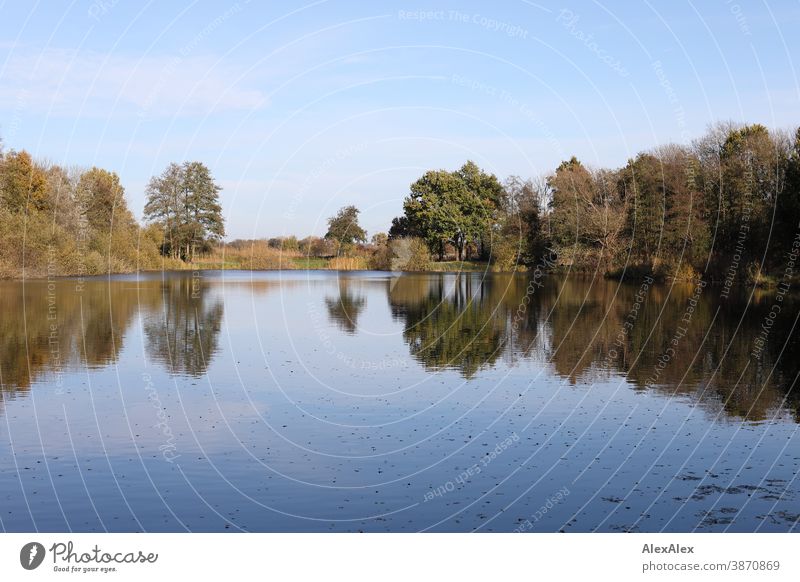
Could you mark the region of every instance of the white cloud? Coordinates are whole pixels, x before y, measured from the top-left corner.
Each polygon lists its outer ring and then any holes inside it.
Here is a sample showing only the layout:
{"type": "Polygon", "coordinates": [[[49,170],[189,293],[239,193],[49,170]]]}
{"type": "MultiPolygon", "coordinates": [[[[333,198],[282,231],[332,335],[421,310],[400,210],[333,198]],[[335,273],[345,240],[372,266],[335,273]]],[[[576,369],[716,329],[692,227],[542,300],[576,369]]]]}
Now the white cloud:
{"type": "Polygon", "coordinates": [[[113,114],[132,114],[144,117],[199,116],[228,110],[246,110],[266,106],[266,96],[258,89],[245,86],[244,67],[205,56],[148,56],[141,58],[62,49],[47,49],[40,51],[12,50],[4,66],[0,68],[0,108],[17,108],[22,100],[25,110],[69,116],[107,116],[113,114]]]}

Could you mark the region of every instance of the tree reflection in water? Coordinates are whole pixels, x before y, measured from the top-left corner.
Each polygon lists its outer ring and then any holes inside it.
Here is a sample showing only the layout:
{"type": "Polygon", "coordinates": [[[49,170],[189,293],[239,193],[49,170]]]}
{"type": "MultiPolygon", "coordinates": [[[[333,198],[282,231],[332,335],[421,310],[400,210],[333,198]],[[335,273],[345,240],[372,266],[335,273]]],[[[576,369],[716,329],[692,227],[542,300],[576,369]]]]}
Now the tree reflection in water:
{"type": "MultiPolygon", "coordinates": [[[[754,356],[754,345],[775,301],[774,292],[756,292],[750,297],[720,299],[720,290],[708,284],[698,295],[694,286],[683,284],[649,286],[583,277],[546,277],[533,286],[529,275],[466,273],[458,274],[409,274],[363,279],[338,276],[337,294],[323,296],[329,318],[343,334],[359,335],[359,322],[372,292],[386,293],[391,318],[402,324],[402,336],[412,359],[429,371],[456,369],[466,380],[492,368],[515,366],[531,360],[543,363],[567,384],[586,387],[597,381],[625,381],[634,389],[689,399],[710,412],[753,421],[768,419],[782,408],[790,411],[798,421],[798,391],[794,386],[799,371],[800,346],[796,329],[797,301],[787,295],[779,317],[774,319],[763,351],[754,356]]],[[[118,360],[128,327],[141,316],[147,356],[174,374],[196,377],[205,374],[218,351],[224,309],[222,284],[182,273],[160,276],[87,280],[79,291],[74,280],[0,282],[0,400],[24,395],[36,381],[58,384],[62,371],[105,366],[118,360]]],[[[294,283],[274,280],[251,283],[255,301],[264,292],[294,283]]],[[[330,290],[327,278],[318,288],[330,290]]]]}
{"type": "Polygon", "coordinates": [[[466,273],[458,275],[405,275],[389,284],[388,296],[393,316],[404,323],[403,335],[413,357],[429,370],[456,369],[466,378],[495,365],[502,354],[507,366],[531,357],[550,364],[557,375],[573,386],[624,377],[635,389],[694,399],[699,406],[751,421],[765,420],[785,405],[798,419],[798,391],[792,387],[798,375],[799,343],[793,328],[797,313],[795,299],[786,299],[782,311],[793,315],[775,319],[766,348],[759,357],[753,357],[754,342],[774,300],[770,294],[755,294],[751,300],[721,299],[719,289],[709,285],[700,289],[692,284],[644,285],[583,277],[551,277],[541,280],[541,287],[530,284],[531,278],[523,274],[513,275],[466,273]]]}
{"type": "Polygon", "coordinates": [[[355,282],[345,277],[340,277],[338,283],[338,297],[325,297],[325,303],[329,318],[344,332],[350,334],[355,334],[358,328],[358,319],[366,305],[366,299],[358,291],[354,289],[355,282]]]}

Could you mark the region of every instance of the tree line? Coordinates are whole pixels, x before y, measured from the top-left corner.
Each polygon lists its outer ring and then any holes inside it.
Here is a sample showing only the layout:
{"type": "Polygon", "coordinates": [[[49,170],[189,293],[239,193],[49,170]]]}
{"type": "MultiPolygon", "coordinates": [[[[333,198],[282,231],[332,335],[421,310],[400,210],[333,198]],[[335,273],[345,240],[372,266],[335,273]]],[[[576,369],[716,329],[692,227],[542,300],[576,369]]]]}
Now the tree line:
{"type": "MultiPolygon", "coordinates": [[[[504,275],[486,278],[477,273],[455,277],[445,274],[421,277],[410,274],[392,278],[391,285],[383,279],[339,277],[337,288],[326,293],[322,313],[345,334],[356,334],[372,299],[384,293],[392,319],[402,324],[402,337],[412,359],[430,371],[454,370],[467,379],[503,360],[510,366],[530,359],[549,362],[557,374],[569,384],[593,382],[622,374],[640,390],[653,390],[669,396],[692,395],[711,413],[757,421],[774,417],[776,410],[786,407],[800,423],[800,394],[793,388],[800,362],[785,353],[786,340],[795,334],[792,317],[777,318],[771,331],[773,335],[758,358],[752,358],[753,342],[729,340],[733,335],[756,338],[773,304],[772,294],[755,292],[748,302],[746,312],[716,316],[728,304],[719,294],[707,293],[697,299],[693,325],[687,326],[686,339],[674,346],[675,356],[661,369],[663,351],[645,346],[668,346],[693,291],[692,286],[653,286],[641,306],[641,314],[620,345],[618,338],[641,287],[601,281],[590,284],[577,278],[559,279],[545,278],[532,296],[527,278],[504,275]],[[695,358],[697,345],[706,344],[704,358],[695,358]],[[651,381],[654,369],[661,370],[658,383],[651,381]],[[525,312],[518,309],[529,298],[525,312]]],[[[8,392],[19,397],[46,374],[56,382],[71,361],[100,368],[116,361],[125,344],[119,340],[131,325],[141,326],[146,357],[173,374],[201,377],[218,355],[225,305],[209,280],[189,277],[143,277],[137,286],[119,286],[111,295],[105,281],[88,281],[79,293],[71,281],[57,281],[59,349],[53,350],[47,288],[48,281],[31,281],[30,287],[0,282],[0,312],[5,330],[0,336],[0,369],[4,374],[0,389],[0,405],[8,392]]],[[[250,279],[226,282],[257,298],[305,284],[300,280],[250,279]]]]}
{"type": "Polygon", "coordinates": [[[147,188],[146,225],[139,225],[128,206],[124,189],[116,172],[96,167],[84,169],[35,160],[27,151],[5,150],[0,141],[0,278],[95,274],[167,268],[180,268],[199,253],[208,252],[224,235],[224,223],[219,202],[219,189],[207,167],[198,161],[171,165],[160,175],[152,178],[147,188]]]}
{"type": "Polygon", "coordinates": [[[591,169],[574,158],[561,164],[546,181],[548,236],[563,264],[601,270],[606,273],[647,272],[660,276],[722,280],[732,276],[742,280],[756,281],[761,277],[784,270],[800,227],[800,130],[793,135],[758,125],[738,125],[730,123],[713,126],[706,134],[688,146],[670,145],[640,153],[620,169],[591,169]]]}
{"type": "Polygon", "coordinates": [[[563,269],[597,272],[613,276],[649,274],[661,278],[761,281],[785,273],[793,275],[793,265],[800,247],[800,132],[769,131],[765,126],[727,123],[714,126],[690,145],[665,145],[638,154],[620,168],[592,168],[573,156],[547,175],[531,179],[512,176],[503,181],[469,161],[456,171],[430,170],[412,184],[403,204],[403,214],[393,219],[385,244],[408,238],[423,240],[428,252],[440,261],[447,259],[485,261],[500,271],[535,265],[547,254],[563,269]]]}
{"type": "Polygon", "coordinates": [[[793,134],[758,125],[717,124],[689,145],[664,145],[635,155],[621,168],[594,168],[572,156],[546,175],[532,178],[512,176],[502,181],[470,160],[456,170],[429,170],[410,185],[400,215],[393,219],[387,231],[369,236],[359,223],[359,209],[349,204],[329,219],[324,237],[289,237],[222,243],[225,233],[218,186],[207,167],[199,162],[173,163],[147,184],[144,227],[138,224],[129,209],[117,174],[100,168],[82,170],[39,162],[24,151],[0,151],[0,276],[49,273],[68,274],[133,271],[137,269],[176,268],[215,256],[223,266],[235,268],[359,268],[413,270],[436,268],[435,262],[462,261],[449,268],[465,268],[470,261],[502,272],[538,265],[546,255],[558,268],[617,276],[650,274],[659,277],[754,282],[791,274],[800,244],[800,129],[793,134]],[[322,263],[288,262],[285,258],[314,257],[322,263]]]}

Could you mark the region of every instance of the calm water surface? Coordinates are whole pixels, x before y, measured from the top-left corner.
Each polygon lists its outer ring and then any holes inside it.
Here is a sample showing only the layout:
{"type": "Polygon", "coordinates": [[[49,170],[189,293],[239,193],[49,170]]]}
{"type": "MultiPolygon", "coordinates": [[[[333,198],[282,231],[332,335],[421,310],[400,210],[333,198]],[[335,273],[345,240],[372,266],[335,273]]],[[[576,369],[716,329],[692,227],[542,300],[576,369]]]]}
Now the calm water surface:
{"type": "Polygon", "coordinates": [[[800,522],[800,461],[797,309],[791,297],[778,302],[774,291],[724,298],[715,286],[625,284],[586,277],[532,279],[532,275],[339,273],[315,272],[223,272],[151,274],[76,281],[0,282],[0,529],[7,531],[693,531],[791,531],[800,522]]]}

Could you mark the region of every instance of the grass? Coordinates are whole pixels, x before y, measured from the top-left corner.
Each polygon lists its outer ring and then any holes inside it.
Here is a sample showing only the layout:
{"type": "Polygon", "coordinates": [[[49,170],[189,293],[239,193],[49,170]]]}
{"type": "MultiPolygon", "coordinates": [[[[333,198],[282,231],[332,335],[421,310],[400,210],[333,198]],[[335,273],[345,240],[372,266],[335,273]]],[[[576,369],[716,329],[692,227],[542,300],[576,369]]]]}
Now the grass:
{"type": "Polygon", "coordinates": [[[241,268],[241,264],[236,261],[206,260],[199,260],[187,265],[193,269],[237,269],[241,268]]]}
{"type": "Polygon", "coordinates": [[[449,272],[472,271],[485,271],[489,269],[488,263],[483,261],[445,261],[441,262],[432,262],[430,270],[436,272],[449,272]]]}
{"type": "Polygon", "coordinates": [[[362,257],[333,257],[329,263],[328,268],[334,270],[367,270],[368,268],[367,260],[362,257]]]}
{"type": "Polygon", "coordinates": [[[312,270],[327,269],[329,264],[329,259],[314,257],[300,256],[292,258],[292,263],[296,269],[310,269],[312,270]]]}
{"type": "MultiPolygon", "coordinates": [[[[284,253],[278,266],[277,251],[270,261],[262,261],[262,270],[294,269],[305,270],[368,270],[367,261],[361,257],[336,257],[332,258],[311,257],[303,255],[288,256],[284,253]]],[[[252,261],[248,260],[247,253],[242,253],[243,256],[228,252],[223,262],[221,256],[212,256],[195,262],[188,268],[213,269],[249,269],[252,261]]],[[[445,261],[441,262],[432,262],[430,272],[480,272],[485,271],[489,268],[488,263],[476,261],[445,261]]]]}

